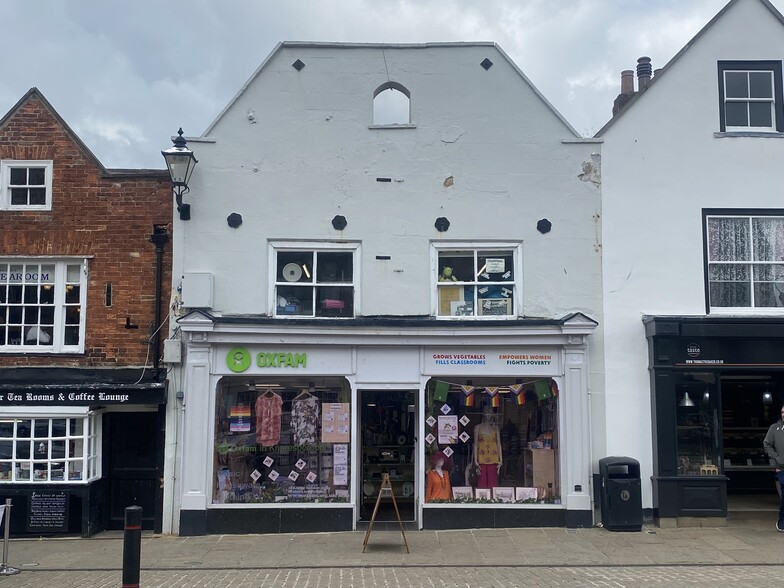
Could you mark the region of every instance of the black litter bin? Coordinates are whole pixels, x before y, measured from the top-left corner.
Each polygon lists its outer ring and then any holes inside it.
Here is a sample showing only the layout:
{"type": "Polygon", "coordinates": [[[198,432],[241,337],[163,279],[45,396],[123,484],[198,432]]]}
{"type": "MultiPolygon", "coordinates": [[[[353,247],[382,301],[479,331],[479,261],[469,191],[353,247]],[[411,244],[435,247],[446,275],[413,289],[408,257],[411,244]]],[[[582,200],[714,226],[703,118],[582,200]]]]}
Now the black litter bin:
{"type": "Polygon", "coordinates": [[[641,496],[640,466],[638,461],[629,457],[612,456],[600,459],[599,464],[601,483],[600,490],[602,522],[604,528],[613,531],[641,531],[643,522],[641,496]]]}

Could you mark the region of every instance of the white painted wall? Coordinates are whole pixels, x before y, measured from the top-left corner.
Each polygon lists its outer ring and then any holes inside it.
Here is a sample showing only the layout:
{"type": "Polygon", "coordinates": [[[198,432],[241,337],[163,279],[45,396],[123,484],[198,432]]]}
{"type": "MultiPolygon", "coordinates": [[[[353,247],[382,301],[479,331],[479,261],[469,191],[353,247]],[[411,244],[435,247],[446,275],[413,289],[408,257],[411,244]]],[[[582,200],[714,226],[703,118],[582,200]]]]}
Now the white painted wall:
{"type": "Polygon", "coordinates": [[[361,311],[363,315],[431,315],[430,240],[523,240],[525,315],[552,317],[579,310],[596,318],[600,310],[600,260],[595,248],[598,234],[599,188],[578,178],[582,164],[599,145],[562,143],[576,137],[493,44],[426,47],[300,46],[282,46],[208,132],[214,143],[188,142],[199,160],[186,201],[192,203],[192,220],[178,224],[175,244],[178,254],[175,276],[187,270],[215,273],[215,311],[230,314],[263,314],[269,311],[267,240],[287,238],[361,241],[361,311]],[[393,79],[411,91],[412,129],[367,129],[372,123],[372,92],[389,79],[393,79]],[[225,219],[231,212],[239,212],[245,221],[238,230],[228,228],[225,219]],[[330,220],[337,214],[345,215],[349,224],[343,232],[333,230],[330,220]],[[550,218],[554,231],[542,236],[536,229],[537,219],[550,218]],[[452,227],[442,235],[432,225],[440,215],[449,218],[452,227]],[[479,65],[486,56],[495,63],[488,72],[479,65]],[[290,66],[298,58],[307,65],[300,73],[290,66]],[[392,183],[376,183],[376,177],[393,177],[392,183]],[[375,255],[391,255],[391,261],[376,261],[375,255]],[[442,186],[448,176],[454,176],[453,187],[442,186]]]}
{"type": "Polygon", "coordinates": [[[784,26],[757,0],[740,0],[686,52],[603,134],[603,249],[606,410],[606,455],[629,455],[641,460],[644,507],[652,507],[650,476],[652,471],[650,388],[646,339],[641,318],[643,314],[705,315],[702,208],[782,208],[782,164],[784,160],[784,138],[716,138],[713,133],[719,131],[718,60],[779,60],[784,58],[784,26]]]}

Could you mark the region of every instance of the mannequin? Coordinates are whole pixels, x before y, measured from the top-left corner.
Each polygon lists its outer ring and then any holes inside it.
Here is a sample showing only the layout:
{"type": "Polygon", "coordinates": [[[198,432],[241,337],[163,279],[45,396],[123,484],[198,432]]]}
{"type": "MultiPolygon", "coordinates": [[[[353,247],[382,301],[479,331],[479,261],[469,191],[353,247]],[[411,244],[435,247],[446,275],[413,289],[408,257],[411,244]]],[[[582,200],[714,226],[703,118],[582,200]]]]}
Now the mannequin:
{"type": "Polygon", "coordinates": [[[475,428],[474,433],[473,462],[479,466],[480,472],[477,488],[491,488],[499,485],[499,473],[503,463],[503,458],[500,433],[495,414],[491,408],[484,408],[482,420],[475,428]]]}
{"type": "Polygon", "coordinates": [[[439,451],[431,456],[431,463],[432,469],[427,473],[426,482],[426,494],[425,501],[429,502],[433,500],[452,500],[449,472],[451,468],[451,461],[444,453],[439,451]]]}

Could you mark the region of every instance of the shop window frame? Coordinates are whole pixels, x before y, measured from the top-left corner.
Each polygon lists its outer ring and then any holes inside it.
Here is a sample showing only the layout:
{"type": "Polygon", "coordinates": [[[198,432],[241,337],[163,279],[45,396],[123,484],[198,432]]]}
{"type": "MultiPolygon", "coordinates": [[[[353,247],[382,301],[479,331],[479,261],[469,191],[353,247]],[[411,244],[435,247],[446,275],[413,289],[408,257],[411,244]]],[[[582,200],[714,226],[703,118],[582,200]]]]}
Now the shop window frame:
{"type": "Polygon", "coordinates": [[[334,319],[348,320],[360,315],[360,285],[361,281],[360,254],[360,242],[310,241],[295,241],[289,242],[275,241],[270,243],[268,265],[269,271],[268,310],[269,316],[284,320],[301,319],[327,320],[334,319]],[[318,255],[331,253],[346,253],[352,256],[352,274],[351,281],[318,281],[318,255]],[[316,263],[302,275],[310,274],[309,281],[299,283],[289,282],[279,279],[278,257],[279,253],[298,254],[311,254],[316,263]],[[319,288],[351,289],[353,312],[343,316],[338,309],[328,313],[326,308],[318,308],[319,288]],[[289,298],[279,296],[279,287],[311,289],[311,313],[288,311],[287,306],[279,303],[279,298],[289,298]]]}
{"type": "Polygon", "coordinates": [[[0,182],[2,186],[2,197],[0,197],[0,210],[19,211],[49,211],[52,207],[53,161],[49,160],[1,160],[0,165],[0,182]],[[44,168],[44,184],[20,184],[16,185],[21,189],[43,188],[45,192],[45,202],[41,204],[13,204],[11,191],[13,187],[11,183],[12,171],[18,169],[28,169],[28,179],[30,168],[44,168]]]}
{"type": "Polygon", "coordinates": [[[49,354],[83,353],[85,345],[88,262],[88,258],[48,258],[40,257],[26,258],[0,257],[0,354],[36,353],[49,354]],[[45,266],[54,266],[54,278],[49,280],[41,270],[45,266]],[[36,300],[25,301],[28,288],[35,294],[36,300]],[[45,292],[47,286],[51,286],[53,291],[50,303],[45,292]],[[13,279],[11,274],[19,272],[21,267],[22,279],[13,279]],[[78,343],[69,343],[69,337],[78,336],[78,343]],[[73,290],[78,287],[78,298],[72,295],[73,290]],[[30,316],[34,314],[38,317],[34,322],[30,316]],[[79,314],[74,321],[73,311],[79,314]]]}
{"type": "Polygon", "coordinates": [[[31,410],[23,413],[4,414],[0,423],[13,423],[13,435],[0,437],[0,443],[12,442],[12,457],[0,459],[0,466],[10,465],[10,479],[0,478],[0,484],[47,484],[60,485],[87,484],[102,477],[102,431],[101,414],[39,412],[31,410]],[[81,463],[81,474],[79,478],[69,476],[69,467],[71,463],[81,463]],[[65,434],[54,434],[53,421],[65,420],[65,434]],[[63,457],[52,456],[54,443],[63,443],[63,457]],[[71,421],[82,421],[81,433],[71,433],[71,421]],[[24,462],[28,466],[29,478],[16,477],[24,462]],[[52,472],[59,469],[51,466],[65,464],[62,469],[62,479],[54,478],[52,472]],[[29,422],[28,436],[20,435],[20,423],[29,422]],[[24,444],[28,444],[28,457],[19,456],[19,450],[24,444]],[[47,422],[47,434],[41,434],[39,422],[47,422]],[[81,442],[81,456],[72,454],[78,442],[81,442]],[[47,471],[45,478],[35,476],[34,471],[47,471]],[[45,470],[40,469],[45,465],[45,470]]]}
{"type": "Polygon", "coordinates": [[[705,303],[706,314],[784,314],[784,259],[780,262],[767,260],[754,260],[755,245],[753,223],[754,219],[763,219],[780,218],[784,223],[784,209],[702,209],[703,268],[705,303]],[[711,226],[711,220],[720,218],[731,219],[746,219],[749,223],[749,237],[748,248],[750,255],[749,259],[727,260],[720,260],[712,259],[710,248],[711,226]],[[748,281],[749,287],[749,306],[722,306],[714,305],[714,301],[711,296],[711,284],[727,280],[711,280],[711,271],[713,267],[717,268],[722,265],[738,265],[747,267],[749,275],[748,281]],[[774,283],[774,290],[778,293],[781,306],[756,306],[755,285],[769,282],[761,279],[755,279],[756,267],[781,267],[782,281],[774,283]],[[779,282],[783,288],[779,291],[775,286],[779,282]]]}
{"type": "MultiPolygon", "coordinates": [[[[522,248],[523,244],[519,242],[431,242],[431,315],[439,320],[475,320],[479,321],[496,320],[515,320],[522,314],[523,304],[522,296],[523,288],[522,248]],[[477,279],[467,281],[463,280],[445,283],[439,280],[440,270],[440,255],[451,251],[456,252],[473,251],[475,263],[481,253],[497,253],[501,251],[509,251],[512,255],[512,281],[499,281],[489,280],[484,282],[477,279]],[[446,286],[472,287],[477,294],[474,298],[472,314],[459,316],[440,314],[439,289],[446,286]],[[480,314],[478,300],[478,288],[480,287],[488,286],[498,288],[512,287],[511,313],[507,315],[487,314],[480,314]]],[[[509,298],[498,298],[501,300],[509,298]]]]}

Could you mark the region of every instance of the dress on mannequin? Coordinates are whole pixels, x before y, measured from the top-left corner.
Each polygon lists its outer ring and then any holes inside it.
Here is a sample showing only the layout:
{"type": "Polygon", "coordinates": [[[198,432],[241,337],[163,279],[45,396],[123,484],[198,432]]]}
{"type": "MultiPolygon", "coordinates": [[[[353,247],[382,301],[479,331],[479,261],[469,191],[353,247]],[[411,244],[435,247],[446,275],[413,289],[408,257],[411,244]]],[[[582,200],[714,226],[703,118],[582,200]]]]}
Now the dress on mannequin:
{"type": "Polygon", "coordinates": [[[430,502],[434,500],[452,500],[450,477],[449,472],[451,468],[451,462],[447,456],[442,452],[436,452],[431,458],[432,469],[427,472],[426,483],[426,494],[425,501],[430,502]]]}
{"type": "Polygon", "coordinates": [[[480,472],[477,488],[490,488],[498,486],[499,478],[498,474],[501,468],[503,461],[500,432],[495,420],[497,416],[489,409],[485,409],[482,420],[476,427],[474,433],[475,438],[474,451],[474,463],[479,466],[480,472]]]}

